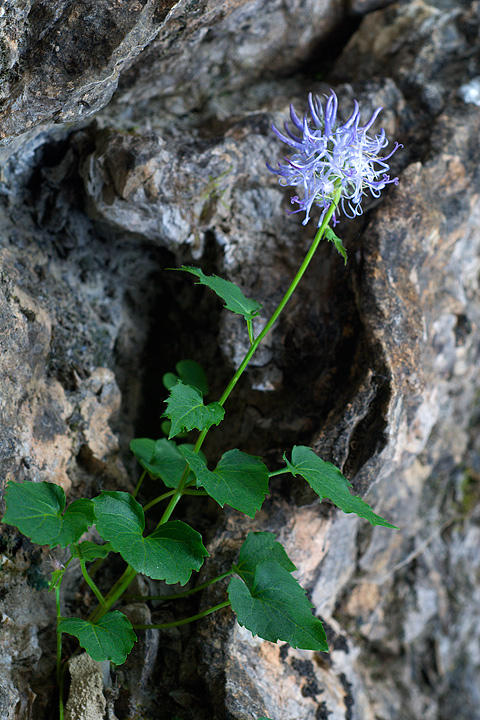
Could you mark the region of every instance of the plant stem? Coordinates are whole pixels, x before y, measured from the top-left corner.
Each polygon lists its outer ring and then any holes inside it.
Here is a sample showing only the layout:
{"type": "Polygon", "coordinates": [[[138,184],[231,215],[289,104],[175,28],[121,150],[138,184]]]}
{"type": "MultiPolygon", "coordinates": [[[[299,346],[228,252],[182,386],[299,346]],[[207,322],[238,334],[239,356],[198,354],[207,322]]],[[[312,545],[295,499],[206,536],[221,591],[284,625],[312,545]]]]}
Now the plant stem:
{"type": "Polygon", "coordinates": [[[57,621],[57,629],[56,634],[57,640],[56,663],[56,675],[59,692],[59,716],[60,720],[63,720],[64,715],[63,694],[63,685],[61,681],[62,643],[61,633],[58,629],[61,619],[60,596],[60,582],[55,588],[56,611],[57,621]]]}
{"type": "Polygon", "coordinates": [[[194,594],[219,581],[233,574],[234,570],[232,569],[190,590],[170,595],[154,596],[126,596],[126,599],[135,601],[136,600],[140,600],[147,601],[145,600],[162,601],[168,601],[182,599],[194,594]]]}
{"type": "Polygon", "coordinates": [[[271,472],[269,472],[269,476],[270,478],[275,476],[291,472],[288,467],[287,467],[271,472]]]}
{"type": "MultiPolygon", "coordinates": [[[[340,200],[342,189],[337,187],[332,203],[325,216],[303,261],[293,280],[276,309],[262,330],[251,345],[239,367],[230,381],[218,402],[223,406],[246,368],[250,360],[261,342],[270,330],[285,307],[304,274],[320,242],[340,200]]],[[[201,431],[194,448],[194,452],[198,452],[202,445],[208,429],[201,431]]]]}
{"type": "Polygon", "coordinates": [[[134,625],[133,629],[139,630],[154,629],[165,629],[190,623],[202,618],[214,612],[230,605],[230,601],[227,600],[196,615],[181,620],[163,624],[141,625],[134,625]]]}
{"type": "Polygon", "coordinates": [[[144,470],[140,477],[138,481],[135,489],[133,495],[134,498],[136,498],[144,479],[147,473],[147,470],[144,470]]]}
{"type": "MultiPolygon", "coordinates": [[[[172,490],[154,499],[145,505],[143,509],[145,512],[155,505],[167,498],[175,494],[175,490],[172,490]]],[[[190,495],[205,496],[209,494],[204,490],[192,488],[193,489],[184,489],[182,495],[190,495]]]]}
{"type": "MultiPolygon", "coordinates": [[[[93,580],[89,575],[85,565],[85,561],[79,557],[79,560],[83,576],[86,582],[89,586],[97,598],[101,605],[105,607],[105,599],[103,595],[93,580]]],[[[80,554],[80,550],[77,545],[77,550],[80,554]]]]}
{"type": "MultiPolygon", "coordinates": [[[[223,406],[246,368],[250,360],[261,342],[272,327],[285,307],[304,274],[328,226],[341,198],[342,188],[337,187],[332,202],[319,227],[312,243],[302,263],[293,280],[279,304],[261,332],[252,342],[251,329],[247,323],[251,345],[239,367],[228,384],[218,402],[223,406]]],[[[158,527],[169,519],[183,493],[190,470],[188,465],[185,469],[176,492],[170,501],[157,527],[158,527]]],[[[209,430],[205,428],[200,434],[194,446],[194,452],[198,453],[209,430]]]]}
{"type": "Polygon", "coordinates": [[[92,612],[88,618],[89,622],[98,622],[108,611],[118,599],[126,590],[138,573],[132,567],[128,565],[122,576],[118,579],[104,599],[104,605],[99,606],[92,612]]]}
{"type": "Polygon", "coordinates": [[[175,490],[172,490],[159,496],[148,503],[143,507],[144,512],[146,512],[152,507],[159,503],[165,499],[175,494],[175,490]]]}
{"type": "Polygon", "coordinates": [[[253,327],[253,322],[250,318],[246,320],[247,326],[249,339],[251,346],[254,342],[253,327]]]}

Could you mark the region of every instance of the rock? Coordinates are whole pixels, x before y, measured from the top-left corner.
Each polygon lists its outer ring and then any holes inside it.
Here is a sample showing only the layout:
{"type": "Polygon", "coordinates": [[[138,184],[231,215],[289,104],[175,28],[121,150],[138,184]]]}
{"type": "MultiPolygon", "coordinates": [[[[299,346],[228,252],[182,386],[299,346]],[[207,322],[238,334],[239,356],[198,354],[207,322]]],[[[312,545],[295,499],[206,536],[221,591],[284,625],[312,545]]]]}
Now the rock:
{"type": "Polygon", "coordinates": [[[68,701],[65,708],[65,720],[104,720],[107,703],[103,691],[105,670],[108,674],[108,664],[94,661],[87,653],[83,653],[69,661],[69,669],[71,680],[68,701]]]}

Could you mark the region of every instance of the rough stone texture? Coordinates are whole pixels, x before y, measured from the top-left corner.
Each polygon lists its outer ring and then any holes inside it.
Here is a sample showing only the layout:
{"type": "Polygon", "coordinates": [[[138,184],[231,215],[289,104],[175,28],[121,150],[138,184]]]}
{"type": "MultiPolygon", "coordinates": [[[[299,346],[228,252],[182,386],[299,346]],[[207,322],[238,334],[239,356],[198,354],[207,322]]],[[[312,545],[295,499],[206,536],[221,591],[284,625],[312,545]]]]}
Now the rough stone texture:
{"type": "MultiPolygon", "coordinates": [[[[316,229],[286,215],[288,196],[263,167],[285,151],[271,138],[270,123],[281,124],[292,100],[300,113],[308,91],[336,88],[346,115],[357,96],[366,114],[380,104],[386,134],[406,145],[394,158],[401,182],[361,219],[339,226],[350,256],[347,269],[329,245],[322,247],[287,311],[229,402],[230,424],[210,437],[207,447],[214,455],[233,445],[263,457],[273,469],[293,444],[311,444],[321,456],[338,464],[376,510],[399,526],[398,532],[374,528],[316,501],[300,481],[279,477],[272,482],[272,495],[254,522],[228,510],[222,523],[212,503],[185,507],[184,517],[207,536],[211,555],[204,578],[226,570],[249,529],[274,531],[286,547],[327,631],[332,653],[320,655],[265,643],[238,627],[227,609],[197,626],[144,636],[132,659],[116,673],[99,711],[113,717],[180,717],[190,720],[252,720],[263,715],[279,720],[480,720],[479,523],[480,473],[478,393],[480,208],[478,83],[479,4],[414,1],[385,6],[356,0],[347,9],[338,2],[244,0],[191,2],[10,2],[1,6],[2,59],[1,133],[10,143],[1,148],[0,251],[0,458],[3,479],[55,480],[75,498],[101,489],[130,489],[136,476],[127,452],[131,435],[160,434],[161,375],[183,356],[204,362],[215,398],[247,348],[244,328],[189,278],[159,270],[187,261],[239,281],[246,293],[263,301],[266,317],[284,292],[316,229]]],[[[44,592],[52,561],[10,528],[2,528],[2,657],[0,665],[0,713],[8,720],[52,718],[54,650],[53,599],[44,592]]],[[[82,614],[93,600],[73,570],[65,592],[65,614],[82,614]]],[[[128,610],[144,620],[167,622],[175,618],[173,607],[138,604],[128,610]]],[[[224,600],[224,584],[205,592],[200,607],[224,600]]],[[[102,580],[107,585],[121,570],[114,564],[102,580]]],[[[160,583],[147,582],[150,594],[166,594],[160,583]]],[[[194,598],[180,610],[191,615],[199,609],[194,598]]]]}
{"type": "Polygon", "coordinates": [[[79,656],[74,658],[69,662],[69,671],[71,678],[71,682],[68,701],[65,710],[65,720],[103,720],[107,705],[103,691],[105,668],[108,674],[108,664],[94,661],[87,653],[83,653],[79,656]]]}
{"type": "Polygon", "coordinates": [[[39,124],[72,122],[90,116],[106,105],[116,90],[121,72],[129,68],[142,50],[150,44],[149,53],[136,68],[128,84],[132,92],[123,95],[123,103],[133,104],[157,95],[171,96],[173,92],[187,109],[202,103],[205,96],[245,84],[247,79],[257,78],[274,66],[287,73],[307,59],[315,42],[331,30],[344,14],[342,6],[333,0],[293,0],[286,4],[276,0],[230,0],[220,3],[214,0],[75,0],[6,0],[0,11],[0,76],[2,83],[0,94],[0,140],[5,140],[39,124]],[[203,69],[200,79],[196,70],[200,63],[203,69]]]}

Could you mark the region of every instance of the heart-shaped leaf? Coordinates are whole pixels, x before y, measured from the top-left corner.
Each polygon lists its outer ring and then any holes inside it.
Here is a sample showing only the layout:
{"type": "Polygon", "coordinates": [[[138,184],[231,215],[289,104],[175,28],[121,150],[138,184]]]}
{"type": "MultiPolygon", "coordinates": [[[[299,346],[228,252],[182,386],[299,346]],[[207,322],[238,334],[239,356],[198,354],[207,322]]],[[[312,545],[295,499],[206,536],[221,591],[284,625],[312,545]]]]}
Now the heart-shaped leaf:
{"type": "Polygon", "coordinates": [[[178,520],[165,523],[148,536],[143,536],[145,525],[143,509],[130,494],[117,491],[102,492],[94,501],[97,531],[104,539],[110,542],[114,550],[120,553],[126,562],[138,572],[154,579],[162,579],[169,584],[178,583],[185,584],[189,580],[193,570],[198,571],[208,553],[203,545],[201,535],[188,525],[178,520]]]}
{"type": "Polygon", "coordinates": [[[118,611],[108,613],[95,623],[79,618],[62,618],[58,626],[59,631],[73,635],[78,638],[80,644],[95,661],[109,661],[117,665],[124,663],[137,638],[130,622],[124,614],[118,611]]]}
{"type": "Polygon", "coordinates": [[[316,651],[328,651],[328,645],[322,623],[312,613],[312,606],[306,596],[305,592],[285,568],[277,562],[264,561],[257,565],[251,587],[238,577],[233,577],[229,585],[228,592],[232,607],[237,615],[238,622],[255,635],[272,642],[280,640],[287,642],[293,647],[316,651]]]}
{"type": "Polygon", "coordinates": [[[191,450],[185,446],[180,449],[197,478],[197,485],[204,487],[208,494],[218,502],[222,508],[226,504],[252,517],[261,507],[268,492],[269,471],[260,458],[246,454],[237,449],[230,450],[222,456],[215,470],[210,471],[204,460],[191,450]]]}
{"type": "Polygon", "coordinates": [[[48,545],[53,548],[59,545],[66,547],[70,544],[77,541],[81,536],[95,521],[92,502],[86,499],[80,499],[70,504],[65,512],[65,494],[62,488],[53,483],[43,482],[38,483],[27,481],[22,483],[10,481],[7,486],[6,497],[6,513],[1,521],[16,527],[34,542],[41,545],[48,545]]]}

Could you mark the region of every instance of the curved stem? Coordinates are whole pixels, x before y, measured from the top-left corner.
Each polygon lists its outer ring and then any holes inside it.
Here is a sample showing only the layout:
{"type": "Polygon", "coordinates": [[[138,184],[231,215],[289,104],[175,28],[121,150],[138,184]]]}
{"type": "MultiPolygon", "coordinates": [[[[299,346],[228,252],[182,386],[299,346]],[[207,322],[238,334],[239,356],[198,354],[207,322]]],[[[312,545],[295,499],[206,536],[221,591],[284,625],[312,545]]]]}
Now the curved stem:
{"type": "Polygon", "coordinates": [[[144,470],[140,477],[138,481],[135,489],[133,495],[134,498],[136,498],[144,479],[147,473],[147,470],[144,470]]]}
{"type": "Polygon", "coordinates": [[[159,496],[148,503],[143,507],[144,512],[146,512],[152,507],[159,503],[165,499],[175,494],[175,490],[172,490],[159,496]]]}
{"type": "Polygon", "coordinates": [[[62,675],[61,671],[62,655],[62,641],[61,632],[57,629],[61,620],[60,595],[60,582],[55,588],[56,613],[57,617],[57,624],[56,639],[57,643],[56,654],[56,675],[59,694],[59,719],[63,720],[64,716],[63,691],[62,675]]]}
{"type": "Polygon", "coordinates": [[[125,591],[137,575],[137,571],[128,565],[122,576],[118,579],[104,599],[104,605],[99,606],[92,612],[88,618],[89,621],[96,622],[102,618],[125,591]]]}
{"type": "MultiPolygon", "coordinates": [[[[79,557],[79,560],[83,576],[86,582],[91,589],[102,606],[105,606],[105,599],[103,595],[91,577],[90,577],[86,568],[85,561],[79,557]]],[[[77,544],[77,550],[79,553],[81,552],[77,544]]]]}
{"type": "Polygon", "coordinates": [[[170,622],[170,623],[146,625],[133,625],[133,629],[139,630],[154,629],[164,629],[184,625],[193,622],[206,616],[214,612],[230,605],[230,599],[198,614],[182,620],[170,622]]]}
{"type": "Polygon", "coordinates": [[[145,601],[149,600],[158,601],[163,601],[163,602],[186,598],[227,577],[236,572],[232,569],[190,590],[170,595],[154,596],[127,596],[124,598],[132,601],[139,600],[145,601]]]}

